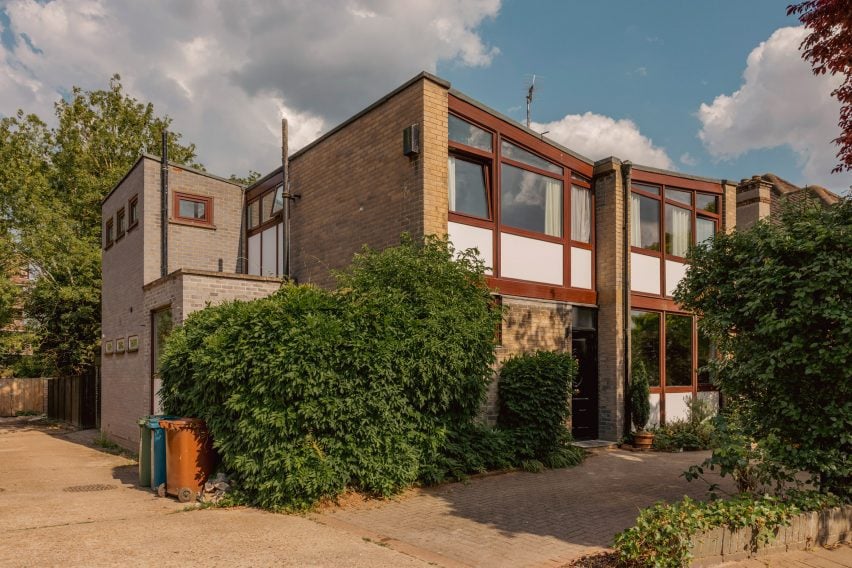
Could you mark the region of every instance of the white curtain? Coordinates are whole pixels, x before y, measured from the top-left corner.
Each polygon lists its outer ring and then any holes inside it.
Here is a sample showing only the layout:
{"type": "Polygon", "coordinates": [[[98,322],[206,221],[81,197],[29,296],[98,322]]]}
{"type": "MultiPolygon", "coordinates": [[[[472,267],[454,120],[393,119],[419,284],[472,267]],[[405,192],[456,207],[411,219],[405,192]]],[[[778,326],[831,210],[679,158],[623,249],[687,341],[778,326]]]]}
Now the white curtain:
{"type": "Polygon", "coordinates": [[[631,194],[631,207],[629,224],[630,222],[631,246],[642,247],[641,236],[641,231],[640,198],[637,194],[631,194]]]}
{"type": "Polygon", "coordinates": [[[545,234],[558,237],[562,236],[562,182],[551,178],[545,178],[545,195],[546,199],[545,204],[545,234]]]}
{"type": "Polygon", "coordinates": [[[713,237],[715,232],[715,223],[712,221],[698,217],[696,220],[696,244],[699,244],[713,237]]]}
{"type": "Polygon", "coordinates": [[[571,208],[572,214],[571,219],[572,223],[571,230],[571,236],[572,240],[586,243],[590,243],[591,227],[591,193],[588,189],[572,185],[571,208]]]}
{"type": "Polygon", "coordinates": [[[448,161],[448,191],[449,211],[455,211],[456,207],[456,188],[455,159],[453,156],[449,156],[448,161]]]}
{"type": "Polygon", "coordinates": [[[671,254],[677,256],[686,256],[690,241],[690,211],[677,207],[669,206],[671,213],[671,254]]]}

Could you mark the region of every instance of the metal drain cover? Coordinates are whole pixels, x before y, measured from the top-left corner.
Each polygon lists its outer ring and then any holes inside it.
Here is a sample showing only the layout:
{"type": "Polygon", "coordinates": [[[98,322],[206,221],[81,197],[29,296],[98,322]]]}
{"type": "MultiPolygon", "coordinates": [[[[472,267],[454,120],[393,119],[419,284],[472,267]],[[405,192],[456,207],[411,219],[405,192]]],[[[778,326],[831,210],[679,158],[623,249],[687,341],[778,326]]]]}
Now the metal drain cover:
{"type": "Polygon", "coordinates": [[[91,484],[89,485],[82,485],[65,487],[62,491],[69,492],[91,492],[113,490],[119,487],[115,485],[101,484],[91,484]]]}

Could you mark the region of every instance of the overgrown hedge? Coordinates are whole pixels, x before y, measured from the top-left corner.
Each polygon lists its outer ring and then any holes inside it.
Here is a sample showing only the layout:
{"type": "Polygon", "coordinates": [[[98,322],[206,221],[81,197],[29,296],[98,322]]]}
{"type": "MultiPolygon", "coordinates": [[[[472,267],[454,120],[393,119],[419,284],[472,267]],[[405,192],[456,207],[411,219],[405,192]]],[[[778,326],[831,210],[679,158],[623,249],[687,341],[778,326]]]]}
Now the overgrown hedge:
{"type": "Polygon", "coordinates": [[[577,362],[571,354],[540,351],[534,353],[515,356],[505,362],[500,372],[499,391],[500,406],[499,426],[508,433],[516,455],[526,469],[540,469],[540,464],[552,467],[562,467],[579,463],[583,453],[569,445],[571,438],[566,424],[570,414],[569,402],[572,395],[573,381],[579,368],[577,362]]]}
{"type": "Polygon", "coordinates": [[[347,271],[339,275],[340,289],[330,292],[307,286],[286,285],[270,298],[249,302],[231,302],[194,313],[168,340],[161,366],[165,410],[171,413],[206,419],[226,469],[236,477],[244,501],[268,508],[304,509],[324,497],[333,497],[348,487],[387,496],[419,479],[438,482],[448,474],[445,468],[487,467],[494,464],[466,464],[464,448],[471,443],[474,417],[482,402],[494,359],[494,331],[502,316],[485,283],[484,266],[473,254],[462,253],[456,261],[448,243],[433,238],[419,244],[407,238],[400,246],[380,252],[365,250],[347,271]]]}

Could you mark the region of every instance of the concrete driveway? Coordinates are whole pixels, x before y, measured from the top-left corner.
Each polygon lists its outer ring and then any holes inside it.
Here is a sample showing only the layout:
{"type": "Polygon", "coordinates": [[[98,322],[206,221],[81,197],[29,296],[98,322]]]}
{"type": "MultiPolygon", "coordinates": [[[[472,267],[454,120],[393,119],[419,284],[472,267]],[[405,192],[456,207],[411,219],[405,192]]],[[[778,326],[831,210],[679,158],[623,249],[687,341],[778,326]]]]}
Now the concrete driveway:
{"type": "Polygon", "coordinates": [[[134,462],[91,448],[94,432],[75,432],[20,423],[0,423],[0,566],[179,566],[429,566],[559,566],[576,557],[608,546],[614,533],[632,524],[639,509],[661,499],[672,500],[687,494],[700,499],[705,488],[677,477],[689,465],[701,461],[706,454],[640,454],[616,451],[591,456],[581,467],[531,474],[520,472],[498,475],[426,490],[413,490],[395,500],[356,502],[304,516],[272,514],[246,508],[185,511],[185,506],[137,487],[134,462]]]}

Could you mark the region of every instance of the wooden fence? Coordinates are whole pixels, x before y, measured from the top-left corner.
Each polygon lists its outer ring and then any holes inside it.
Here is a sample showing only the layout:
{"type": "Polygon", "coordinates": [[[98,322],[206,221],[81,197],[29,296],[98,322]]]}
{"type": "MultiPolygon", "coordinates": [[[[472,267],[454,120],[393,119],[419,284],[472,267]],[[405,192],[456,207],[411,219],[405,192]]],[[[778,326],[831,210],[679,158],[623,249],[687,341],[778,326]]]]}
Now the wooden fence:
{"type": "Polygon", "coordinates": [[[47,379],[41,378],[0,378],[0,417],[7,417],[14,416],[19,413],[33,412],[42,414],[47,412],[46,401],[47,379]]]}
{"type": "Polygon", "coordinates": [[[99,427],[99,393],[100,389],[98,368],[94,368],[84,375],[61,377],[48,380],[47,406],[46,411],[49,418],[69,422],[79,427],[86,428],[99,427]]]}

